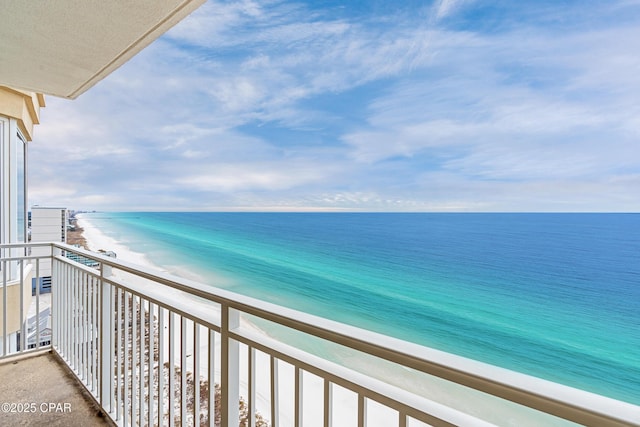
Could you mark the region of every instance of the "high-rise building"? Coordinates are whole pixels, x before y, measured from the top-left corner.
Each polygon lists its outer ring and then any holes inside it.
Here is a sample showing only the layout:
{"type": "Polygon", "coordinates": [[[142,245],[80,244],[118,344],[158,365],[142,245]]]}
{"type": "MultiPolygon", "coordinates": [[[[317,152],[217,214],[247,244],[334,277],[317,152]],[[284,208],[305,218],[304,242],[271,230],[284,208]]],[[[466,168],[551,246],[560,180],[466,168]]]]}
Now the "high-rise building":
{"type": "MultiPolygon", "coordinates": [[[[67,208],[57,207],[51,207],[33,206],[31,209],[31,242],[66,242],[66,235],[69,222],[69,214],[67,208]]],[[[50,291],[51,269],[51,262],[48,260],[44,260],[38,266],[40,279],[40,283],[32,283],[33,289],[37,285],[41,287],[41,292],[46,292],[50,291]]],[[[37,256],[50,254],[51,250],[49,247],[33,247],[32,254],[37,256]]]]}

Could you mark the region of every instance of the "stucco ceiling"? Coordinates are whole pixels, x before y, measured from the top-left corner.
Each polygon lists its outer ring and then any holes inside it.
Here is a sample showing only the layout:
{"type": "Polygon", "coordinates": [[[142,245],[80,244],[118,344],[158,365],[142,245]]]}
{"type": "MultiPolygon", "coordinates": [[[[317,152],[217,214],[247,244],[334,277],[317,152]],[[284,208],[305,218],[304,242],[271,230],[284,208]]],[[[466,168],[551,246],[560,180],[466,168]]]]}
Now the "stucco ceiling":
{"type": "Polygon", "coordinates": [[[28,0],[24,1],[0,0],[0,84],[17,88],[68,98],[75,98],[94,85],[132,57],[203,3],[206,0],[28,0]]]}

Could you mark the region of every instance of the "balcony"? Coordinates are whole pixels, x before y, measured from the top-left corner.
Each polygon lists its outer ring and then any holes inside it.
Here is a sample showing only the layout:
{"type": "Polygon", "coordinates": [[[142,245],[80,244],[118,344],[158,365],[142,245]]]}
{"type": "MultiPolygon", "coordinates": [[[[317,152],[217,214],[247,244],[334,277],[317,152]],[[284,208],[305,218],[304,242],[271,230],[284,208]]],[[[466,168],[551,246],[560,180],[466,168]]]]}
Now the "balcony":
{"type": "MultiPolygon", "coordinates": [[[[59,363],[76,381],[75,387],[88,397],[87,411],[71,413],[75,417],[94,417],[80,421],[81,426],[103,421],[117,425],[298,426],[423,426],[555,425],[640,426],[640,407],[399,340],[165,274],[56,242],[1,245],[0,332],[0,374],[12,366],[14,378],[36,374],[39,369],[26,363],[37,358],[59,363]],[[45,265],[51,268],[51,293],[43,294],[40,278],[45,265]],[[19,364],[8,364],[19,356],[19,364]]],[[[31,396],[51,402],[57,390],[35,380],[31,396]]],[[[0,401],[17,403],[22,397],[5,387],[0,401]]]]}

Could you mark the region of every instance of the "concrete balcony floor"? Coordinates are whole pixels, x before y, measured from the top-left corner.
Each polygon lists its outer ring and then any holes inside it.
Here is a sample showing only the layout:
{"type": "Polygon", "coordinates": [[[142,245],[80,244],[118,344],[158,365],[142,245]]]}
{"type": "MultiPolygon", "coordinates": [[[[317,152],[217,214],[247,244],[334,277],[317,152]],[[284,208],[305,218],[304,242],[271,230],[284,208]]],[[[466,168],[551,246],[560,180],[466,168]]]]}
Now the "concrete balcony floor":
{"type": "Polygon", "coordinates": [[[0,362],[0,426],[108,426],[112,425],[100,412],[97,406],[88,393],[58,357],[54,353],[47,351],[33,356],[24,356],[0,362]]]}

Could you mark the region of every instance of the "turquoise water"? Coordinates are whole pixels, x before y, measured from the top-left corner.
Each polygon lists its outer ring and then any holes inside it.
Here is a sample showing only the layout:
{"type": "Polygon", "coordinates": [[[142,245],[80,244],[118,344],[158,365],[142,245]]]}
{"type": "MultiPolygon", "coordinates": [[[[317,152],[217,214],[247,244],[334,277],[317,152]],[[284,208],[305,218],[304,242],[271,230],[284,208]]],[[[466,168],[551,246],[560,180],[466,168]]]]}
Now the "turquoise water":
{"type": "Polygon", "coordinates": [[[85,216],[105,233],[137,252],[144,252],[154,263],[174,273],[186,268],[198,273],[205,283],[482,361],[635,403],[640,405],[640,214],[435,214],[355,213],[103,213],[85,216]]]}

